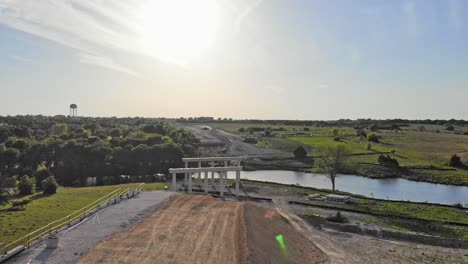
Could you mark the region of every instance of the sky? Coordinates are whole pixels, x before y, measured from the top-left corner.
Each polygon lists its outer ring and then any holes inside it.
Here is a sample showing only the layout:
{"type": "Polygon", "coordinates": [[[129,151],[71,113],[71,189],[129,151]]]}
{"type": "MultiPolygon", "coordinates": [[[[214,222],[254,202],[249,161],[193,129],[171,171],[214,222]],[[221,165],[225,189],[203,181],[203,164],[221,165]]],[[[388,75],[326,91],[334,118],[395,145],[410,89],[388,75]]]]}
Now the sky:
{"type": "Polygon", "coordinates": [[[468,119],[468,1],[460,0],[372,0],[366,1],[326,0],[171,0],[0,0],[0,115],[35,114],[51,115],[68,114],[70,103],[78,104],[78,115],[101,116],[185,117],[206,116],[248,119],[291,119],[328,120],[344,118],[468,119]]]}

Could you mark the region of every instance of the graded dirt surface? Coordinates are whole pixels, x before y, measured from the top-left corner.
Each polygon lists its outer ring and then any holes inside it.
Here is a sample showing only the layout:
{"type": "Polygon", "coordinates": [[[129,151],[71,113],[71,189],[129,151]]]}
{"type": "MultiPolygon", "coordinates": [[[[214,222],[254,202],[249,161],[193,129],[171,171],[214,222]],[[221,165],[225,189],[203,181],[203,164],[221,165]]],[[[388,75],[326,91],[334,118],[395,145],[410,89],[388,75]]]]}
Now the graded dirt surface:
{"type": "Polygon", "coordinates": [[[99,243],[77,262],[80,263],[211,263],[323,263],[328,262],[327,256],[317,247],[294,228],[281,214],[278,209],[270,209],[250,203],[223,201],[205,195],[179,195],[171,198],[152,214],[138,223],[131,226],[126,230],[111,236],[99,243]],[[283,235],[285,248],[282,248],[276,238],[279,234],[283,235]]]}

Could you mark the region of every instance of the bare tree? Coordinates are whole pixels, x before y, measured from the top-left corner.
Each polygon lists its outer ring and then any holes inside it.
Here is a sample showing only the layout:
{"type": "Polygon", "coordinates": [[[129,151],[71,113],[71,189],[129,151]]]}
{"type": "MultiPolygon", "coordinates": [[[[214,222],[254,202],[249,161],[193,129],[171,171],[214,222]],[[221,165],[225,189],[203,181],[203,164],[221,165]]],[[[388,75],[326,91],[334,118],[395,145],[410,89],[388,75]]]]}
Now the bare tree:
{"type": "Polygon", "coordinates": [[[332,191],[335,191],[335,180],[338,173],[347,167],[349,157],[351,153],[349,149],[343,144],[338,144],[336,145],[332,145],[324,147],[319,150],[319,165],[326,175],[331,181],[332,185],[332,191]]]}

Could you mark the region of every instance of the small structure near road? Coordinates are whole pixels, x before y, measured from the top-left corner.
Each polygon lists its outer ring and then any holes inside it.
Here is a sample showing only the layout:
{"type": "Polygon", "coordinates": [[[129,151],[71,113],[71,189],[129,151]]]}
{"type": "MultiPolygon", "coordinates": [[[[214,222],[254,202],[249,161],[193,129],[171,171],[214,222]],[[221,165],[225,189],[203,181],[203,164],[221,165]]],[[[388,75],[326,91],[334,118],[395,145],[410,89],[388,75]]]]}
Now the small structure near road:
{"type": "Polygon", "coordinates": [[[328,202],[347,203],[351,203],[352,201],[352,197],[350,196],[340,195],[330,194],[325,197],[325,200],[328,202]]]}
{"type": "Polygon", "coordinates": [[[198,183],[201,187],[202,175],[204,173],[204,189],[205,193],[208,193],[209,187],[213,187],[216,185],[215,180],[215,173],[219,174],[219,179],[220,197],[224,197],[224,193],[227,183],[227,173],[230,171],[236,171],[235,186],[235,195],[239,197],[240,179],[240,171],[242,170],[241,161],[245,158],[241,157],[201,157],[197,158],[184,158],[185,168],[170,168],[168,172],[172,174],[172,190],[177,191],[177,184],[176,173],[184,173],[184,186],[188,186],[188,193],[192,193],[193,187],[193,175],[196,174],[198,183]],[[197,162],[199,167],[191,168],[189,167],[189,163],[192,163],[197,162]],[[220,167],[215,167],[216,162],[224,165],[220,167]],[[210,164],[210,167],[202,167],[203,164],[210,164]],[[211,181],[210,183],[208,175],[211,171],[211,181]],[[234,166],[230,164],[234,162],[234,166]]]}

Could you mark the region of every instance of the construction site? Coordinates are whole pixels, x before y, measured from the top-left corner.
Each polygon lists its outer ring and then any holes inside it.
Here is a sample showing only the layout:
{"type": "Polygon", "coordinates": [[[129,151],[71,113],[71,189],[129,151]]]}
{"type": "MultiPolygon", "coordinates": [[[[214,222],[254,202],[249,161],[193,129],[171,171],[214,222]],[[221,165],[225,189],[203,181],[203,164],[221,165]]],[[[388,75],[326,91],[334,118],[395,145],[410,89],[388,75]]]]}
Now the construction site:
{"type": "Polygon", "coordinates": [[[143,192],[138,188],[129,191],[125,197],[114,195],[107,201],[107,205],[83,214],[80,218],[57,230],[51,230],[44,238],[38,237],[36,241],[20,246],[6,258],[1,260],[10,263],[190,263],[392,263],[405,258],[410,263],[426,263],[424,258],[416,258],[432,252],[455,263],[466,263],[467,255],[463,249],[437,247],[385,240],[324,229],[320,226],[307,221],[297,215],[293,205],[289,205],[286,199],[272,193],[261,196],[250,194],[238,178],[227,180],[227,171],[239,172],[242,168],[241,163],[242,157],[215,157],[211,158],[184,158],[185,168],[170,168],[170,190],[143,192]],[[50,243],[51,234],[54,234],[55,244],[50,243]]]}

